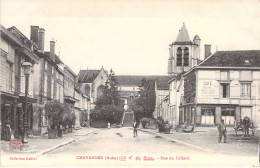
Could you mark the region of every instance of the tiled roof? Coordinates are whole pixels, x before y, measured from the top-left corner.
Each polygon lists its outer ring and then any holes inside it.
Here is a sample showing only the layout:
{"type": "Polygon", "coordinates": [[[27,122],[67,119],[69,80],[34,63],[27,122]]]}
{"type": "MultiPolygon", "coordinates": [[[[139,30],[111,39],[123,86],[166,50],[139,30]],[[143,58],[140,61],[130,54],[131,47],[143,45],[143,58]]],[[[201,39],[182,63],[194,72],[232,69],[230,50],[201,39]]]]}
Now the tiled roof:
{"type": "MultiPolygon", "coordinates": [[[[59,64],[63,64],[63,63],[60,58],[60,57],[55,54],[55,63],[59,64]]],[[[44,55],[50,59],[50,52],[44,51],[44,55]]]]}
{"type": "Polygon", "coordinates": [[[158,90],[159,89],[169,89],[168,82],[171,78],[170,76],[139,76],[123,75],[118,75],[117,74],[116,79],[119,85],[132,86],[139,86],[141,85],[141,81],[143,78],[147,80],[152,80],[156,81],[158,90]]]}
{"type": "Polygon", "coordinates": [[[80,70],[78,76],[78,82],[81,83],[92,83],[94,81],[100,70],[80,70]]]}
{"type": "Polygon", "coordinates": [[[260,67],[260,50],[239,50],[237,51],[219,51],[215,53],[207,59],[200,64],[199,66],[203,67],[204,66],[224,67],[260,67]]]}

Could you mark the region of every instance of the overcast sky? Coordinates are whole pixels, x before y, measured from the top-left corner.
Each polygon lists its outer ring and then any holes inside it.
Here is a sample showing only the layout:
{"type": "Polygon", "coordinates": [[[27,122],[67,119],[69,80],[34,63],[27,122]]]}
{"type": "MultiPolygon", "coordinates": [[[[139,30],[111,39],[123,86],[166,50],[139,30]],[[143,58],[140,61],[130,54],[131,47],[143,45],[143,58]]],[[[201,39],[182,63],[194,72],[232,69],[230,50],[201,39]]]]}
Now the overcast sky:
{"type": "Polygon", "coordinates": [[[125,75],[167,75],[167,65],[169,54],[168,45],[175,41],[179,30],[184,22],[189,33],[191,40],[197,33],[201,39],[201,58],[204,58],[204,44],[212,44],[212,52],[216,52],[216,46],[218,46],[218,50],[260,50],[260,0],[242,1],[213,1],[205,0],[201,1],[189,0],[180,1],[164,0],[75,0],[1,0],[1,24],[6,28],[15,26],[30,39],[30,25],[36,25],[45,29],[45,50],[49,52],[49,42],[53,37],[56,42],[56,55],[60,50],[60,56],[64,63],[66,64],[77,74],[80,69],[100,69],[103,65],[106,70],[113,68],[116,74],[125,75]]]}

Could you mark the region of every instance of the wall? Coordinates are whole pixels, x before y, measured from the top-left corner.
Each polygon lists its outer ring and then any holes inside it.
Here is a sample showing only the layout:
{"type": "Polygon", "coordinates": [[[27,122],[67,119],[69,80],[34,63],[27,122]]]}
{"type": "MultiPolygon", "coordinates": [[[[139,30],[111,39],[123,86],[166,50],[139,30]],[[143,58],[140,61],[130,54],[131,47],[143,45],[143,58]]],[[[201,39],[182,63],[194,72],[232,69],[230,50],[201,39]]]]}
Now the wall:
{"type": "Polygon", "coordinates": [[[102,68],[99,73],[95,79],[93,83],[93,92],[92,97],[93,95],[93,100],[95,101],[97,97],[97,90],[99,86],[104,85],[105,87],[105,84],[108,78],[106,73],[103,68],[102,68]]]}
{"type": "Polygon", "coordinates": [[[196,75],[194,71],[190,73],[184,77],[184,99],[185,103],[191,103],[195,102],[196,94],[196,75]]]}

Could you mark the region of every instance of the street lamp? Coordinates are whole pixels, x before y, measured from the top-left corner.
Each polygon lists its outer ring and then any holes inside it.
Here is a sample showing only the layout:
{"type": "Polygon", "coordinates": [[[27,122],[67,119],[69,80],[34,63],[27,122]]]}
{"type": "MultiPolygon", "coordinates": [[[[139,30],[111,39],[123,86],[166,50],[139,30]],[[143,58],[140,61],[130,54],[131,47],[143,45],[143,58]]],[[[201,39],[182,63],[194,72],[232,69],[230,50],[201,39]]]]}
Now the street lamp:
{"type": "Polygon", "coordinates": [[[22,66],[24,70],[25,80],[25,98],[24,103],[25,101],[24,114],[24,120],[23,124],[24,132],[23,141],[24,143],[28,143],[28,134],[27,132],[29,128],[28,118],[27,105],[27,100],[29,84],[29,78],[32,66],[33,65],[29,62],[24,62],[23,61],[22,66]]]}

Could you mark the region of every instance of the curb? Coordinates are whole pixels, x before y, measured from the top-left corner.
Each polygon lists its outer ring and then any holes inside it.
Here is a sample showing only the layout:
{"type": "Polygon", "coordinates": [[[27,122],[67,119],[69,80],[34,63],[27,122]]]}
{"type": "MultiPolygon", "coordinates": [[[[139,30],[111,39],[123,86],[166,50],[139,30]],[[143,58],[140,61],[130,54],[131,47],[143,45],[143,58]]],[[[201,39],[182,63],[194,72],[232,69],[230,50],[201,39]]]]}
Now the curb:
{"type": "MultiPolygon", "coordinates": [[[[77,141],[79,141],[84,138],[81,138],[77,140],[73,139],[66,141],[60,144],[53,147],[47,149],[43,151],[38,153],[39,154],[36,154],[38,157],[46,154],[62,147],[73,143],[77,141]]],[[[92,131],[86,134],[83,134],[86,136],[93,133],[95,131],[92,131]]]]}
{"type": "Polygon", "coordinates": [[[52,151],[62,147],[66,145],[70,144],[76,141],[77,140],[74,139],[67,141],[63,143],[50,148],[37,154],[37,156],[40,156],[48,153],[52,151]]]}
{"type": "Polygon", "coordinates": [[[158,135],[166,139],[168,139],[176,142],[182,144],[195,148],[203,151],[208,152],[214,153],[216,152],[205,148],[200,147],[192,144],[181,141],[173,138],[168,137],[160,133],[155,133],[153,132],[140,129],[137,129],[143,132],[147,132],[153,134],[158,135]]]}

